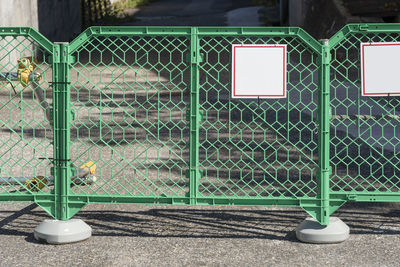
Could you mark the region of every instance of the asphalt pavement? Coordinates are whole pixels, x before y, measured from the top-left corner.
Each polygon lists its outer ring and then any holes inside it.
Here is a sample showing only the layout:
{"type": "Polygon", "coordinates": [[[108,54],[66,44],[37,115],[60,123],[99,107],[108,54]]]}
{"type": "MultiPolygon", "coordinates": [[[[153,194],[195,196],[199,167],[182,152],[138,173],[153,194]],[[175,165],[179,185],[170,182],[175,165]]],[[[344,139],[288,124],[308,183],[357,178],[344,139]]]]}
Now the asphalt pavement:
{"type": "Polygon", "coordinates": [[[129,13],[135,16],[138,20],[126,23],[125,25],[146,26],[232,26],[236,25],[249,26],[257,26],[261,25],[258,12],[261,7],[254,7],[251,0],[203,0],[205,1],[193,0],[189,1],[185,0],[159,0],[150,5],[130,10],[129,13]]]}
{"type": "Polygon", "coordinates": [[[398,266],[400,231],[399,210],[397,205],[378,205],[348,204],[336,214],[351,227],[351,234],[349,239],[340,244],[320,245],[300,243],[296,238],[294,231],[297,225],[305,218],[306,214],[298,209],[292,208],[250,207],[211,207],[169,206],[119,205],[89,205],[76,216],[89,224],[93,229],[93,236],[88,240],[73,244],[61,245],[50,245],[38,243],[33,237],[32,232],[35,226],[48,216],[34,204],[20,204],[11,203],[0,205],[0,266],[398,266]]]}

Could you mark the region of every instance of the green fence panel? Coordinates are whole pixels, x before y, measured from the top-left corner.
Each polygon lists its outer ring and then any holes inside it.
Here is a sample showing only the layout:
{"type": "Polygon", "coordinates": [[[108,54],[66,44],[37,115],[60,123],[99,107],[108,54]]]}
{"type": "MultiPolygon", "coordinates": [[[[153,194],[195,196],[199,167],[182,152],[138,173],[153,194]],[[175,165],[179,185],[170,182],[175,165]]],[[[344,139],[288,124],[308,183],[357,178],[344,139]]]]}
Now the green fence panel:
{"type": "Polygon", "coordinates": [[[321,45],[300,29],[273,28],[199,28],[200,53],[204,58],[200,65],[200,98],[202,117],[200,128],[200,164],[202,176],[199,182],[199,201],[212,204],[247,205],[300,205],[315,216],[320,205],[317,174],[318,170],[318,125],[317,121],[318,105],[318,61],[321,54],[321,45]],[[231,99],[232,44],[287,44],[287,98],[279,99],[231,99]],[[310,203],[300,202],[307,199],[310,203]]]}
{"type": "Polygon", "coordinates": [[[51,62],[51,58],[53,51],[53,44],[32,28],[0,28],[0,125],[0,201],[19,201],[36,202],[54,216],[55,211],[53,186],[54,179],[51,173],[53,154],[53,131],[50,120],[50,108],[52,104],[53,96],[51,86],[53,72],[51,62]]]}
{"type": "Polygon", "coordinates": [[[71,65],[71,106],[74,117],[71,130],[71,159],[74,166],[80,166],[92,160],[96,165],[96,182],[83,185],[70,182],[72,186],[68,193],[68,205],[83,205],[90,202],[228,205],[284,205],[301,206],[324,224],[329,216],[327,197],[328,189],[323,196],[318,178],[324,170],[318,164],[318,158],[323,152],[318,143],[318,111],[318,88],[325,85],[318,80],[319,62],[323,61],[322,45],[299,28],[142,27],[92,27],[76,38],[69,46],[70,54],[75,61],[71,65]],[[238,43],[249,44],[288,44],[288,98],[279,100],[230,100],[231,74],[231,45],[238,43]]]}
{"type": "Polygon", "coordinates": [[[0,201],[19,201],[36,202],[56,219],[67,220],[88,203],[125,203],[215,205],[272,205],[301,207],[324,225],[328,224],[330,215],[347,201],[400,201],[399,161],[399,100],[395,97],[363,97],[360,88],[360,42],[399,42],[400,24],[364,24],[346,26],[329,40],[318,42],[300,28],[236,27],[91,27],[70,43],[52,43],[31,28],[0,28],[0,123],[0,201]],[[287,44],[287,97],[280,99],[239,99],[231,97],[232,49],[233,44],[287,44]]]}
{"type": "Polygon", "coordinates": [[[186,115],[188,109],[191,65],[187,59],[191,46],[191,28],[92,27],[70,44],[71,54],[75,59],[71,69],[71,103],[74,115],[71,131],[71,151],[73,164],[80,166],[86,162],[93,161],[97,166],[95,183],[86,186],[74,184],[70,190],[71,200],[79,202],[158,203],[189,203],[189,181],[186,177],[186,173],[189,169],[189,146],[190,130],[186,115]]]}
{"type": "Polygon", "coordinates": [[[333,173],[331,179],[331,198],[346,201],[400,201],[400,168],[399,164],[400,154],[399,132],[400,128],[399,119],[400,101],[398,96],[379,97],[361,96],[361,76],[360,43],[381,42],[400,42],[400,24],[362,24],[360,25],[348,25],[330,39],[330,47],[332,52],[331,73],[331,108],[332,112],[331,125],[331,150],[330,159],[333,173]]]}

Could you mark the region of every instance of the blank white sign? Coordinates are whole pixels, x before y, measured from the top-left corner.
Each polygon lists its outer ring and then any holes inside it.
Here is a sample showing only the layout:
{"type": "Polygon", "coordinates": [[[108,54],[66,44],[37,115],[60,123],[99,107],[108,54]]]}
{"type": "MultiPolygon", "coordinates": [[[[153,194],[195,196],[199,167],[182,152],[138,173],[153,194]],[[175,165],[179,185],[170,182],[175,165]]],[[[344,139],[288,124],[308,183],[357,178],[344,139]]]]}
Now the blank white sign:
{"type": "Polygon", "coordinates": [[[384,41],[379,43],[361,43],[361,88],[362,96],[377,96],[400,95],[400,75],[399,71],[400,57],[400,43],[398,42],[385,43],[384,41]]]}
{"type": "Polygon", "coordinates": [[[286,98],[286,66],[287,62],[286,49],[286,45],[252,45],[232,44],[232,98],[286,98]]]}

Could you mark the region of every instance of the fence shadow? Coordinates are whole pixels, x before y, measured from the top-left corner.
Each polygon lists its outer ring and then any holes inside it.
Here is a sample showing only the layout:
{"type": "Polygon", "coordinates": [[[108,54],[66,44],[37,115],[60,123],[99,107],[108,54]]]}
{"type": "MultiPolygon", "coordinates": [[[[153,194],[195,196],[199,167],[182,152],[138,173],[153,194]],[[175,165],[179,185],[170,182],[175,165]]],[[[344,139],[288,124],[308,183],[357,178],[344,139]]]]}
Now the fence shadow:
{"type": "MultiPolygon", "coordinates": [[[[298,242],[294,231],[298,224],[305,218],[306,214],[299,209],[287,209],[273,210],[269,208],[254,208],[250,207],[236,208],[223,207],[175,208],[168,207],[148,208],[141,206],[131,206],[122,210],[120,205],[117,209],[100,208],[93,205],[78,214],[75,218],[81,218],[93,228],[93,236],[117,236],[171,238],[230,238],[243,239],[250,238],[298,242]]],[[[348,203],[342,208],[337,216],[347,223],[351,230],[351,234],[371,235],[375,234],[392,235],[400,234],[400,210],[398,205],[383,203],[348,203]]],[[[38,243],[33,237],[33,230],[39,223],[48,217],[44,211],[36,208],[36,204],[31,204],[18,211],[14,209],[4,210],[0,213],[0,236],[12,235],[17,236],[26,236],[26,242],[38,243]]]]}

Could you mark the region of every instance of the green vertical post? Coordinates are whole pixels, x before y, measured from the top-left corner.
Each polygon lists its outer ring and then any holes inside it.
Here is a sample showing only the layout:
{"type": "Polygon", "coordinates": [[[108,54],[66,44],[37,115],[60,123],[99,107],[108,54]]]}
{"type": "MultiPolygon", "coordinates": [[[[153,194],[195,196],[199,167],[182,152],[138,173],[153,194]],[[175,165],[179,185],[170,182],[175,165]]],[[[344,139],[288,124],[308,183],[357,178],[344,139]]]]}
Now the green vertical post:
{"type": "Polygon", "coordinates": [[[199,97],[199,65],[201,58],[199,48],[199,41],[196,27],[191,27],[190,54],[189,58],[190,64],[190,90],[189,121],[190,133],[189,142],[190,146],[189,159],[189,190],[190,204],[193,205],[197,204],[198,186],[200,177],[199,166],[199,126],[200,120],[199,97]]]}
{"type": "Polygon", "coordinates": [[[318,99],[319,102],[318,117],[318,167],[319,189],[320,209],[317,220],[323,225],[329,225],[329,197],[330,161],[330,153],[329,149],[330,143],[330,116],[331,118],[330,109],[330,61],[331,57],[330,53],[329,40],[321,40],[322,48],[319,62],[320,62],[319,70],[318,99]]]}
{"type": "Polygon", "coordinates": [[[70,124],[71,120],[70,93],[70,77],[69,54],[69,47],[68,43],[55,43],[53,56],[53,118],[54,140],[54,150],[53,154],[54,162],[54,181],[56,208],[55,211],[55,218],[59,220],[66,220],[69,218],[68,203],[68,194],[70,183],[71,170],[70,147],[70,124]]]}

